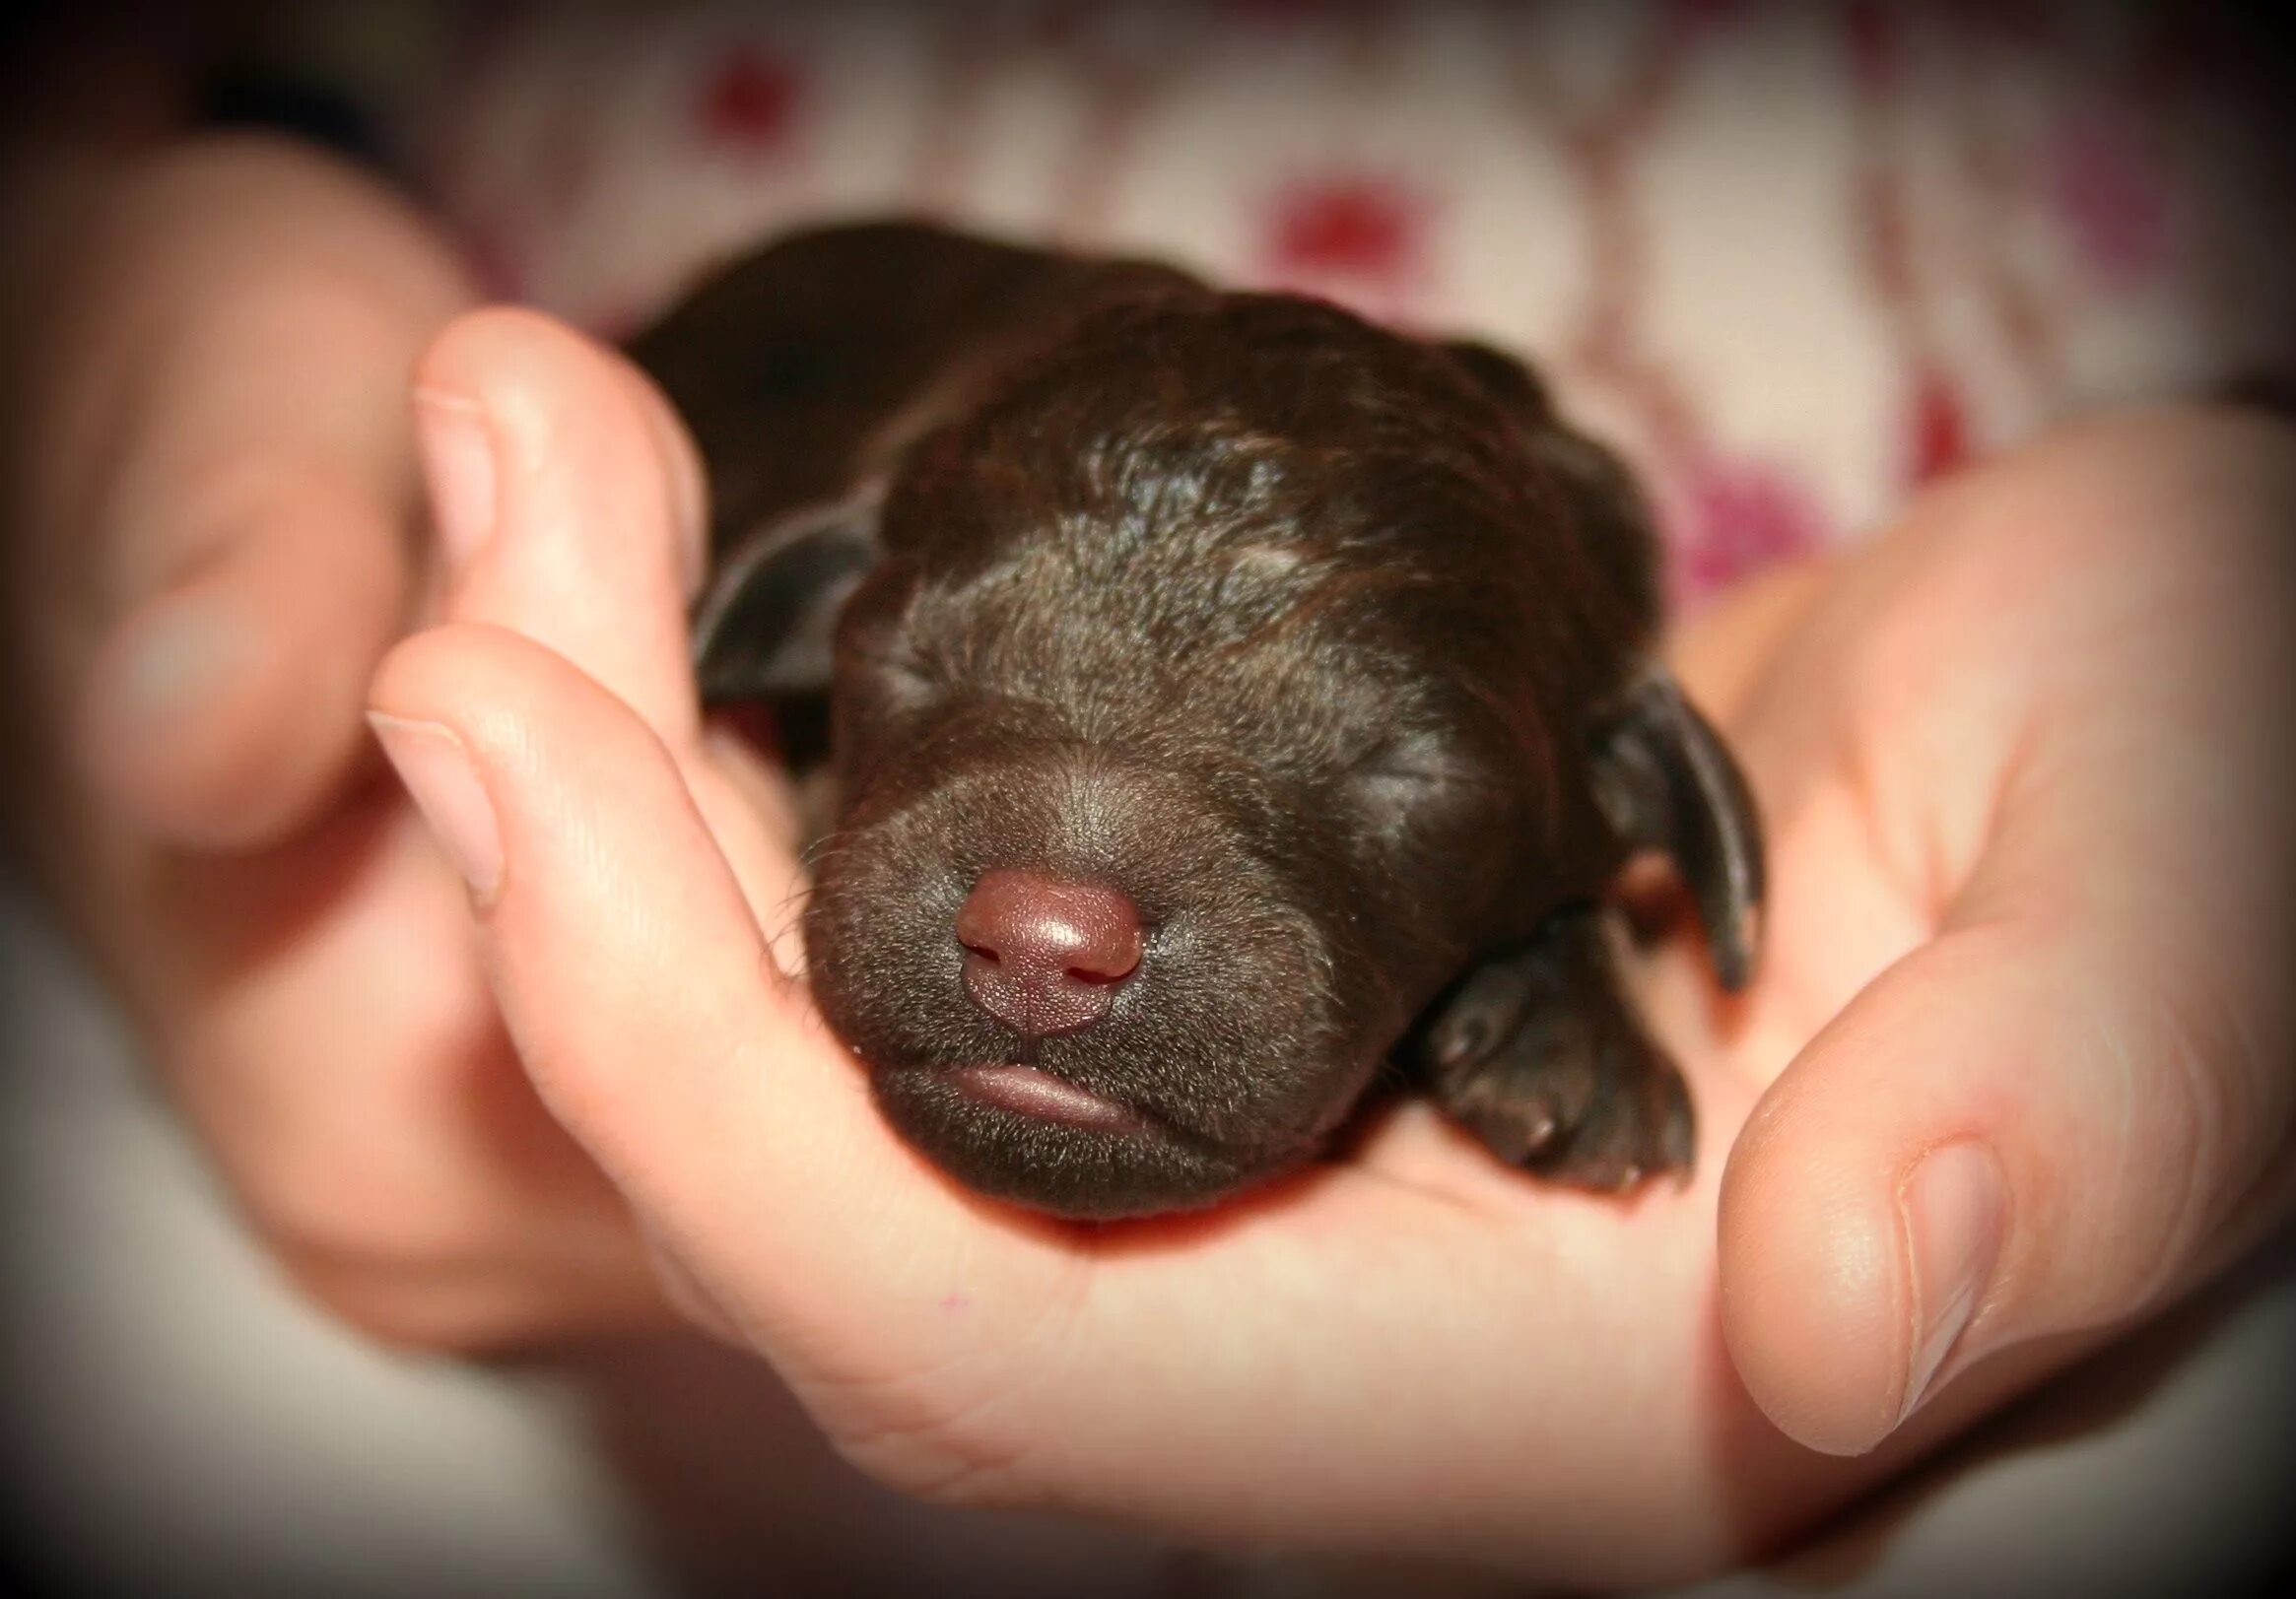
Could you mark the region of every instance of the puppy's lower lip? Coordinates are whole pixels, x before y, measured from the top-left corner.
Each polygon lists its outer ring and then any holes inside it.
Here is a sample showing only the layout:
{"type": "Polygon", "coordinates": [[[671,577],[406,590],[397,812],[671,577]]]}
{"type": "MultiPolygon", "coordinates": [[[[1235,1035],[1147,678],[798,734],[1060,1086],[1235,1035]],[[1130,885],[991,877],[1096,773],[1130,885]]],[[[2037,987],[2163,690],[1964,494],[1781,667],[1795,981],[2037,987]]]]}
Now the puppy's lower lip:
{"type": "Polygon", "coordinates": [[[1147,1131],[1147,1124],[1138,1112],[1033,1066],[1003,1064],[960,1068],[947,1074],[950,1082],[968,1097],[1010,1111],[1088,1130],[1129,1134],[1147,1131]]]}

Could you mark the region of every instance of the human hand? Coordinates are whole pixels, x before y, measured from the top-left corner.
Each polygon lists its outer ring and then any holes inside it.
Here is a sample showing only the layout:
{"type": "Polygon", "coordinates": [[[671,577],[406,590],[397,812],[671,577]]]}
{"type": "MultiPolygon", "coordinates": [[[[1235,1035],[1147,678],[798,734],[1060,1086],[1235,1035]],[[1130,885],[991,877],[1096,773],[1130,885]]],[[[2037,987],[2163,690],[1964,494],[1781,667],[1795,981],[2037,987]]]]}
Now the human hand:
{"type": "MultiPolygon", "coordinates": [[[[1731,697],[1739,749],[1756,771],[1775,842],[1777,946],[1737,1046],[1784,1063],[1732,1149],[1719,1215],[1724,1323],[1738,1372],[1775,1423],[1813,1447],[1845,1453],[1872,1448],[1924,1402],[1968,1414],[2173,1300],[2252,1247],[2287,1215],[2296,1177],[2296,994],[2287,980],[2296,928],[2296,641],[2286,624],[2296,593],[2296,431],[2261,412],[2191,408],[2105,417],[1956,481],[1924,500],[1904,527],[1835,572],[1731,697]]],[[[1688,642],[1692,662],[1731,670],[1722,630],[1688,642]]]]}
{"type": "MultiPolygon", "coordinates": [[[[374,663],[415,621],[501,611],[500,587],[439,560],[425,524],[407,379],[426,344],[474,295],[450,252],[426,222],[358,172],[285,142],[203,140],[138,163],[55,260],[24,329],[40,346],[19,371],[8,608],[26,782],[10,794],[24,855],[115,981],[171,1094],[258,1236],[304,1289],[369,1332],[415,1345],[487,1348],[579,1326],[663,1313],[625,1206],[536,1100],[506,1045],[456,883],[375,757],[363,706],[374,663]]],[[[452,403],[471,352],[439,349],[423,375],[452,403]]]]}
{"type": "MultiPolygon", "coordinates": [[[[1393,1111],[1346,1157],[1203,1216],[1094,1229],[1045,1222],[963,1192],[890,1135],[796,976],[788,812],[764,770],[698,719],[668,572],[697,534],[695,494],[627,478],[639,458],[569,446],[510,462],[488,558],[513,566],[562,550],[563,602],[607,622],[598,632],[444,628],[400,645],[378,674],[371,702],[450,853],[464,863],[496,992],[537,1089],[637,1206],[689,1311],[773,1363],[846,1455],[897,1486],[952,1501],[1078,1508],[1198,1537],[1468,1556],[1568,1582],[1655,1582],[1709,1570],[1775,1544],[2222,1258],[2281,1205],[2262,1190],[2164,1222],[2181,1195],[2097,1173],[2180,1162],[2199,1190],[2234,1195],[2281,1150],[2287,1017],[2260,977],[2288,929],[2269,897],[2287,749],[2254,730],[2291,726],[2253,571],[2290,493],[2287,445],[2254,424],[2177,417],[2104,424],[1931,500],[1884,544],[1751,597],[1684,641],[1685,678],[1733,732],[1773,825],[1775,882],[1767,967],[1742,1004],[1719,1001],[1681,936],[1648,959],[1646,998],[1691,1077],[1703,1127],[1697,1179],[1622,1202],[1540,1187],[1415,1103],[1393,1111]],[[1903,1409],[1914,1312],[1894,1196],[1920,1152],[1971,1136],[1994,1150],[2008,1191],[1993,1268],[1935,1401],[1862,1457],[1814,1452],[1871,1447],[1903,1409]],[[2248,1050],[2158,1058],[2102,1008],[2155,1015],[2152,983],[2209,983],[2248,1050]],[[2081,1012],[2000,1010],[2019,973],[2094,986],[2081,1012]],[[2127,1041],[2125,1101],[2099,1100],[2089,1027],[2127,1041]],[[2204,1143],[2185,1089],[2254,1096],[2204,1143]],[[1886,1066],[1944,1026],[1961,1049],[1919,1077],[1886,1066]],[[2250,730],[2222,765],[2196,744],[2195,715],[2250,730]],[[657,552],[643,582],[622,565],[634,545],[657,552]],[[2167,961],[2121,980],[2136,948],[2167,961]]],[[[522,358],[559,371],[557,429],[589,438],[626,380],[617,363],[529,318],[522,358]]]]}

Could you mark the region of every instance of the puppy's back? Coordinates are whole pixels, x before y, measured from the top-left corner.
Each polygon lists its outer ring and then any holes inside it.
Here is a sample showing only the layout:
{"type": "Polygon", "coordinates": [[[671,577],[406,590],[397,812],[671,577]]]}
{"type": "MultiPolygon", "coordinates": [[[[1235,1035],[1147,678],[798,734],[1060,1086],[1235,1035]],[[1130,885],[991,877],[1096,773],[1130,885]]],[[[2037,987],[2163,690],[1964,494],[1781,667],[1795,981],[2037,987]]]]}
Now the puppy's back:
{"type": "Polygon", "coordinates": [[[1172,268],[1145,262],[1088,259],[999,242],[918,222],[885,221],[828,227],[789,235],[719,267],[629,345],[630,354],[659,383],[696,436],[712,489],[712,544],[719,549],[749,528],[792,508],[839,497],[865,468],[865,456],[897,414],[1005,350],[1046,336],[1076,311],[1109,299],[1195,283],[1172,268]]]}

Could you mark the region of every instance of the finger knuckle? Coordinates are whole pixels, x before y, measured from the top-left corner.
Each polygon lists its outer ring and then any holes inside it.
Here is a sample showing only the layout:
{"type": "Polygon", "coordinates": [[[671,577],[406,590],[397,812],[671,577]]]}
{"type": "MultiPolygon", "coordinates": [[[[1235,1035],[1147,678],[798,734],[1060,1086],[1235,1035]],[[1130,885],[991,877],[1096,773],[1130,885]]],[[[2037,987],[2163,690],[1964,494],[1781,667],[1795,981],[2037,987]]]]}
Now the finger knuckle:
{"type": "Polygon", "coordinates": [[[875,1409],[867,1419],[832,1435],[842,1457],[884,1486],[906,1496],[938,1504],[969,1508],[1012,1508],[1032,1502],[1040,1486],[1032,1469],[1033,1447],[1020,1432],[988,1426],[993,1406],[945,1414],[936,1409],[920,1413],[897,1406],[875,1409]]]}
{"type": "Polygon", "coordinates": [[[2127,1302],[2148,1305],[2178,1291],[2258,1187],[2285,1140],[2288,1105],[2276,1073],[2262,1069],[2234,1011],[2214,996],[2160,990],[2143,997],[2123,1049],[2137,1058],[2128,1064],[2142,1105],[2124,1121],[2127,1139],[2143,1145],[2119,1152],[2122,1168],[2159,1173],[2156,1204],[2132,1206],[2127,1224],[2130,1271],[2123,1289],[2127,1302]]]}
{"type": "Polygon", "coordinates": [[[1061,1286],[992,1340],[932,1363],[908,1362],[839,1372],[819,1366],[806,1385],[809,1403],[843,1457],[883,1485],[912,1498],[954,1506],[1000,1509],[1044,1504],[1075,1490],[1049,1452],[1058,1432],[1044,1425],[1047,1411],[1059,1405],[1058,1376],[1073,1361],[1087,1277],[1070,1272],[1061,1286]]]}

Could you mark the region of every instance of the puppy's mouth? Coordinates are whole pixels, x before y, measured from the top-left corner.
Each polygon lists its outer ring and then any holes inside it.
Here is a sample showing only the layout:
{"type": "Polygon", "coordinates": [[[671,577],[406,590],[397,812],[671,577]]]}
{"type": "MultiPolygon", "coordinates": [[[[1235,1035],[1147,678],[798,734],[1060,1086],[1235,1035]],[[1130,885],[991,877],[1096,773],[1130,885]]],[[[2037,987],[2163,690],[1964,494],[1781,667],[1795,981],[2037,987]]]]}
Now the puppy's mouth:
{"type": "Polygon", "coordinates": [[[978,1192],[1072,1220],[1105,1221],[1198,1207],[1220,1199],[1269,1168],[1272,1154],[1256,1147],[1218,1144],[1186,1130],[1158,1112],[1089,1088],[1036,1065],[994,1061],[968,1065],[915,1065],[874,1070],[869,1076],[879,1104],[897,1131],[948,1172],[978,1192]]]}
{"type": "Polygon", "coordinates": [[[1080,1130],[1118,1135],[1138,1135],[1151,1131],[1148,1119],[1138,1110],[1034,1066],[1022,1064],[994,1064],[959,1068],[945,1073],[949,1084],[969,1099],[1006,1111],[1080,1130]]]}

